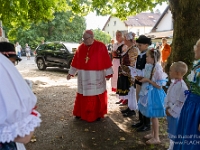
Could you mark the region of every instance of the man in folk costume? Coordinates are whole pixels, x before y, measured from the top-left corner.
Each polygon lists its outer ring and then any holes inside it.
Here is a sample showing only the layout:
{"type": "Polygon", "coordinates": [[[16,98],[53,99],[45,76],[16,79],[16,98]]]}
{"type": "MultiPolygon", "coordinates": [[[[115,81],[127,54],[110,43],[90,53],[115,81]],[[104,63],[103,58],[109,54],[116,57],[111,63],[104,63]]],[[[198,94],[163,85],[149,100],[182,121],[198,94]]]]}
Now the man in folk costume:
{"type": "Polygon", "coordinates": [[[92,122],[104,117],[107,112],[107,100],[106,79],[108,80],[112,75],[113,73],[111,61],[106,47],[103,43],[96,40],[94,38],[93,32],[90,30],[86,30],[83,35],[83,43],[79,46],[73,59],[71,65],[67,78],[68,80],[78,72],[78,89],[77,93],[74,107],[73,114],[76,118],[80,118],[89,122],[92,122]]]}

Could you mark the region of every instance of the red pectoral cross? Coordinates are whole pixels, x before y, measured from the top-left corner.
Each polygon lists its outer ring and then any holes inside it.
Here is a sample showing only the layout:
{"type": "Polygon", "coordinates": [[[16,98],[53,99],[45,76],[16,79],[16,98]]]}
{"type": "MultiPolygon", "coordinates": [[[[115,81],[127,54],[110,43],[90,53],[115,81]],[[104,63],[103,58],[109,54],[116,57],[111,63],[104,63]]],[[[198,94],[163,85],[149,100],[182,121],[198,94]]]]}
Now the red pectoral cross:
{"type": "Polygon", "coordinates": [[[90,58],[87,56],[86,55],[85,62],[86,64],[90,58]]]}

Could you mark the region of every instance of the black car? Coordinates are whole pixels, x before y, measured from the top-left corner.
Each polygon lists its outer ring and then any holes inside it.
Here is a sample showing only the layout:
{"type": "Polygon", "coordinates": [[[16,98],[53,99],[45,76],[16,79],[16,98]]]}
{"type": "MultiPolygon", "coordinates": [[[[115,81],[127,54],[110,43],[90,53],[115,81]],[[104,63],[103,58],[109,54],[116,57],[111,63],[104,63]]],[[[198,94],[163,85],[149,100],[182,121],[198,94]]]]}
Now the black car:
{"type": "Polygon", "coordinates": [[[42,44],[37,47],[35,51],[35,61],[39,70],[44,70],[48,67],[53,67],[66,68],[70,68],[70,65],[72,60],[74,56],[74,54],[79,45],[78,43],[57,42],[56,42],[47,42],[49,43],[42,44]]]}

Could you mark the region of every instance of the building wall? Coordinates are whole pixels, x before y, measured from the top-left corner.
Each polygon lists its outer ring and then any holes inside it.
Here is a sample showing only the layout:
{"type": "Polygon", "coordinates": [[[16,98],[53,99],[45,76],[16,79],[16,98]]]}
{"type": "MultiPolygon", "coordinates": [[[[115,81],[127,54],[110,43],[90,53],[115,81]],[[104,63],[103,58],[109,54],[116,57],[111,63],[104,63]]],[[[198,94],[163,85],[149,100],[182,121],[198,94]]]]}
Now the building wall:
{"type": "Polygon", "coordinates": [[[156,32],[162,31],[166,31],[173,30],[173,26],[172,15],[170,10],[168,10],[166,14],[164,16],[160,22],[157,27],[156,32]]]}
{"type": "Polygon", "coordinates": [[[129,26],[128,28],[128,32],[134,32],[137,36],[145,34],[150,32],[152,28],[152,26],[136,26],[132,27],[134,26],[129,26]]]}
{"type": "Polygon", "coordinates": [[[106,28],[105,26],[104,31],[110,35],[112,39],[116,40],[115,39],[115,35],[117,30],[122,31],[128,31],[128,28],[123,21],[122,21],[118,18],[114,17],[110,17],[110,19],[106,25],[106,28]]]}

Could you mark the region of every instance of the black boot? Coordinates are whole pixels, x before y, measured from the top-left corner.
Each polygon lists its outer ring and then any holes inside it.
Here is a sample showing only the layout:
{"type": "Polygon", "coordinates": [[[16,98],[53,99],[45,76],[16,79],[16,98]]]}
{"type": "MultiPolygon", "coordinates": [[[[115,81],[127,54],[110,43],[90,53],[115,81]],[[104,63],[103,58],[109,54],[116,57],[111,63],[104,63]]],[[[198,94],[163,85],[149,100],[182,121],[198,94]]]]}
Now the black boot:
{"type": "Polygon", "coordinates": [[[150,131],[151,127],[150,129],[150,126],[146,126],[144,125],[140,127],[135,131],[140,132],[150,131]]]}
{"type": "Polygon", "coordinates": [[[142,126],[143,126],[144,123],[143,116],[139,110],[139,123],[133,124],[132,127],[134,128],[138,128],[142,126]]]}
{"type": "Polygon", "coordinates": [[[123,114],[124,117],[129,117],[137,114],[135,112],[133,109],[132,111],[128,111],[128,112],[123,114]]]}
{"type": "Polygon", "coordinates": [[[144,121],[142,113],[139,111],[139,121],[142,123],[144,123],[144,121]]]}
{"type": "Polygon", "coordinates": [[[136,128],[140,128],[139,127],[143,126],[143,123],[139,122],[139,123],[134,124],[130,127],[136,128]]]}
{"type": "Polygon", "coordinates": [[[144,125],[136,130],[138,132],[142,132],[149,131],[151,129],[150,124],[150,118],[148,118],[144,116],[143,115],[144,125]]]}
{"type": "Polygon", "coordinates": [[[75,116],[75,119],[80,119],[82,117],[78,116],[75,116]]]}
{"type": "Polygon", "coordinates": [[[144,122],[145,126],[150,126],[150,118],[144,116],[144,122]]]}
{"type": "Polygon", "coordinates": [[[102,119],[100,117],[96,119],[96,121],[100,121],[102,119]]]}
{"type": "Polygon", "coordinates": [[[129,109],[129,107],[126,109],[121,111],[121,113],[126,113],[132,110],[129,109]]]}

